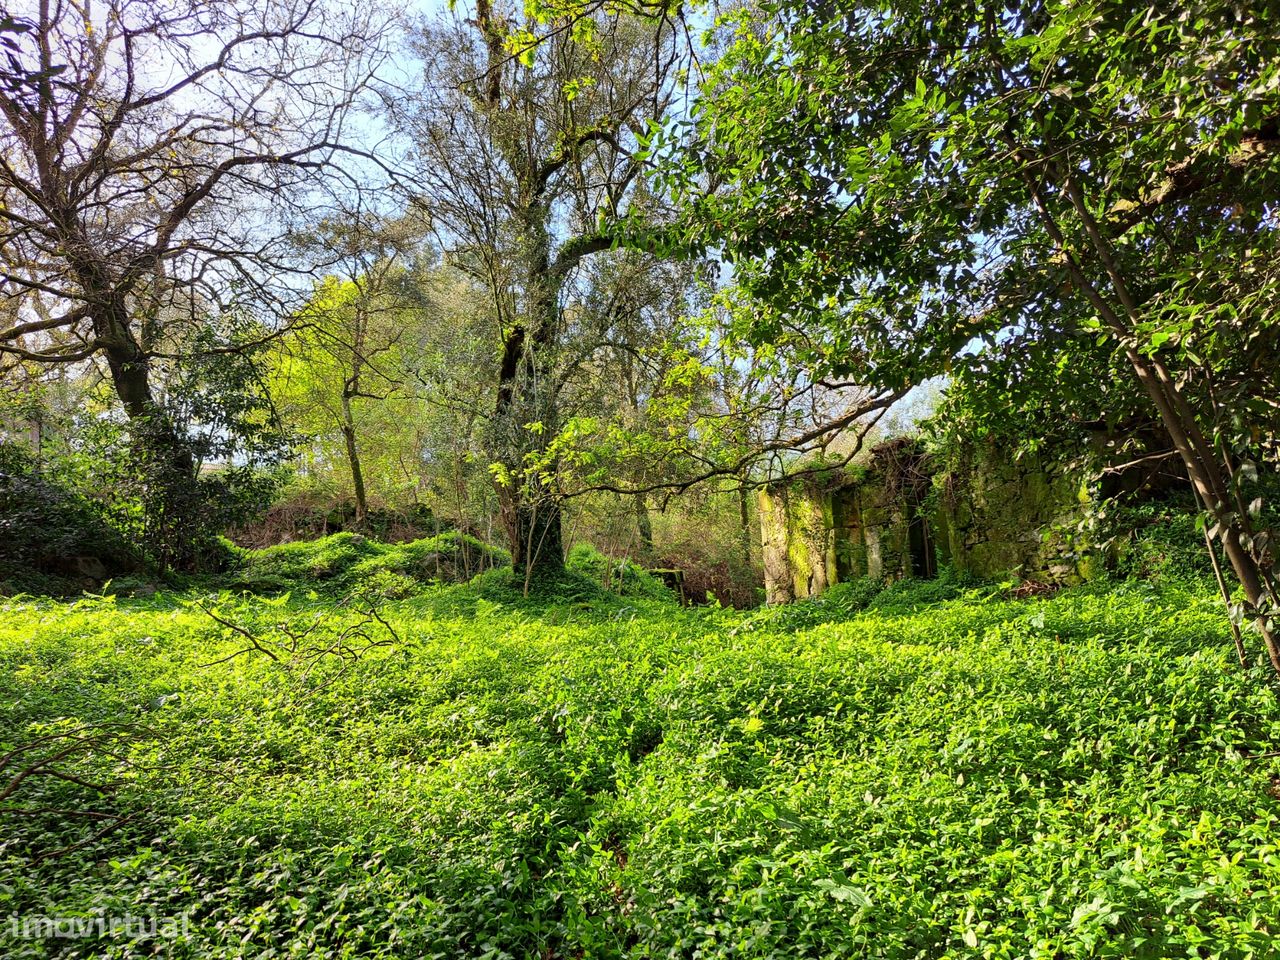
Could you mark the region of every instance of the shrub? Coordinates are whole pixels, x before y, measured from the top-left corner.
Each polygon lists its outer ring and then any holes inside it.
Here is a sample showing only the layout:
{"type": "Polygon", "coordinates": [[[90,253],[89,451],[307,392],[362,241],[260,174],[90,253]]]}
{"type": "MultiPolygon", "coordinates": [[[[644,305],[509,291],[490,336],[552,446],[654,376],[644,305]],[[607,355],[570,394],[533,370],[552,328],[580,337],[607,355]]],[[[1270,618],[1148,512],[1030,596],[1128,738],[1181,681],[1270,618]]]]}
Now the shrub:
{"type": "Polygon", "coordinates": [[[30,458],[16,446],[0,444],[0,593],[64,594],[77,592],[112,577],[139,571],[141,564],[138,556],[106,521],[95,504],[53,479],[39,474],[30,458]]]}
{"type": "Polygon", "coordinates": [[[381,570],[411,577],[421,582],[465,582],[485,570],[511,564],[508,551],[487,544],[472,536],[455,531],[436,536],[384,547],[380,553],[355,565],[352,570],[353,577],[362,578],[381,570]]]}
{"type": "Polygon", "coordinates": [[[868,577],[833,585],[819,596],[790,603],[763,608],[744,619],[736,629],[749,631],[766,630],[799,630],[830,622],[842,620],[866,608],[885,587],[884,581],[868,577]]]}
{"type": "Polygon", "coordinates": [[[1189,501],[1182,503],[1153,501],[1139,504],[1114,506],[1103,519],[1105,525],[1116,532],[1112,538],[1113,572],[1117,577],[1172,581],[1212,577],[1212,569],[1202,534],[1196,530],[1196,511],[1189,501]]]}
{"type": "Polygon", "coordinates": [[[586,543],[578,543],[570,550],[566,560],[566,570],[578,574],[623,597],[642,597],[658,600],[675,600],[675,594],[666,584],[629,558],[614,560],[604,555],[593,546],[586,543]]]}
{"type": "Polygon", "coordinates": [[[611,560],[589,543],[579,542],[574,545],[567,554],[565,562],[566,569],[573,571],[594,580],[602,585],[607,581],[612,564],[611,560]]]}
{"type": "Polygon", "coordinates": [[[731,541],[728,546],[711,542],[713,537],[700,544],[687,535],[684,539],[666,544],[659,550],[662,567],[681,570],[687,595],[694,603],[705,603],[713,599],[727,606],[742,609],[755,607],[763,602],[762,572],[743,558],[736,544],[731,541]]]}
{"type": "MultiPolygon", "coordinates": [[[[1111,532],[1110,545],[1114,559],[1112,572],[1119,579],[1137,578],[1172,583],[1213,583],[1212,565],[1198,521],[1199,512],[1192,496],[1174,494],[1165,499],[1134,503],[1120,503],[1108,507],[1102,521],[1102,528],[1111,532]]],[[[1264,477],[1260,487],[1262,512],[1255,522],[1263,529],[1280,530],[1280,479],[1264,477]]],[[[1228,565],[1219,551],[1219,557],[1230,578],[1228,565]]]]}
{"type": "Polygon", "coordinates": [[[283,544],[243,553],[244,563],[240,578],[249,587],[256,585],[290,587],[296,584],[321,582],[344,578],[359,561],[377,556],[384,550],[383,546],[362,536],[348,533],[340,533],[314,540],[283,544]]]}
{"type": "Polygon", "coordinates": [[[286,476],[276,468],[261,469],[251,464],[231,463],[215,469],[199,470],[202,455],[231,457],[231,449],[202,450],[204,444],[173,430],[177,427],[165,420],[119,422],[107,417],[88,418],[76,431],[77,447],[60,458],[59,470],[75,488],[90,494],[111,526],[157,570],[187,573],[217,573],[228,558],[219,543],[223,532],[258,515],[272,500],[286,476]]]}
{"type": "Polygon", "coordinates": [[[510,563],[508,553],[457,531],[403,544],[388,545],[354,533],[340,533],[310,541],[282,544],[257,550],[240,551],[241,564],[230,580],[233,585],[260,592],[280,591],[302,587],[341,590],[355,588],[371,578],[382,577],[382,588],[402,592],[407,578],[420,585],[435,582],[462,582],[486,569],[510,563]],[[384,575],[401,578],[392,581],[384,575]]]}
{"type": "Polygon", "coordinates": [[[982,588],[984,582],[970,574],[958,571],[950,567],[942,567],[935,578],[925,579],[909,577],[894,581],[868,601],[868,607],[889,611],[910,610],[955,599],[964,595],[967,591],[982,588]]]}
{"type": "Polygon", "coordinates": [[[888,584],[879,579],[867,577],[835,584],[817,597],[767,608],[745,619],[739,629],[797,630],[846,619],[862,611],[871,609],[888,613],[909,612],[960,597],[971,591],[979,594],[995,592],[995,586],[987,585],[969,575],[944,566],[935,579],[904,578],[888,584]]]}

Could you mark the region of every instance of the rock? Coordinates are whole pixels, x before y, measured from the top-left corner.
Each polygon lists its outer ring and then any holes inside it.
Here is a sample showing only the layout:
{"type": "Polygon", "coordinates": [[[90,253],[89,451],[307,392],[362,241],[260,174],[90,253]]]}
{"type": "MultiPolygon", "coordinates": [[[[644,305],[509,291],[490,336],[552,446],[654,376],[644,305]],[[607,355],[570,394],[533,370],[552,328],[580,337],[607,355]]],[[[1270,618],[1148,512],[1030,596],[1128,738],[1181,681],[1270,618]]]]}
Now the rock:
{"type": "Polygon", "coordinates": [[[70,559],[72,567],[79,576],[96,581],[102,581],[108,578],[108,569],[101,559],[93,556],[77,556],[70,559]]]}

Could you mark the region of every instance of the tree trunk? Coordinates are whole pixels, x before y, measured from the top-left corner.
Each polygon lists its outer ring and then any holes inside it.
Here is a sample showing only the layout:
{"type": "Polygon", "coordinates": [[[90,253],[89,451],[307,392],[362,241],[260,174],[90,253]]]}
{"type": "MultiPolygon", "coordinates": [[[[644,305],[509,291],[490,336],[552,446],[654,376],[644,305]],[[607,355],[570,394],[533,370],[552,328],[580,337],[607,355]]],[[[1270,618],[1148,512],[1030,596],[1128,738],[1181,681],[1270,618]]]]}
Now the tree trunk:
{"type": "Polygon", "coordinates": [[[1214,457],[1203,455],[1206,446],[1195,419],[1186,417],[1186,400],[1169,377],[1167,383],[1152,370],[1141,368],[1159,366],[1136,356],[1131,350],[1130,357],[1149,395],[1160,411],[1162,419],[1183,461],[1200,501],[1206,506],[1216,525],[1220,541],[1245,595],[1248,610],[1262,638],[1274,670],[1280,675],[1280,641],[1265,612],[1275,601],[1275,592],[1262,565],[1245,544],[1253,534],[1246,519],[1232,508],[1232,498],[1220,464],[1214,457]]]}
{"type": "Polygon", "coordinates": [[[356,440],[356,434],[350,398],[345,392],[342,399],[343,422],[342,429],[352,480],[356,510],[355,523],[357,527],[363,529],[367,523],[368,509],[364,478],[356,440]]]}
{"type": "Polygon", "coordinates": [[[359,395],[365,353],[367,326],[364,303],[357,304],[351,373],[344,384],[342,398],[343,432],[351,473],[356,508],[355,525],[363,530],[367,522],[368,508],[363,472],[356,441],[356,434],[352,402],[353,398],[359,395]]]}
{"type": "Polygon", "coordinates": [[[752,562],[752,542],[748,495],[746,484],[740,484],[738,489],[740,536],[744,562],[749,568],[752,562]]]}
{"type": "Polygon", "coordinates": [[[563,569],[562,508],[553,485],[542,477],[526,470],[525,457],[540,450],[544,438],[554,432],[553,410],[548,400],[539,394],[535,365],[522,330],[518,328],[506,339],[495,420],[495,457],[505,467],[507,475],[497,486],[501,515],[515,568],[525,574],[527,581],[544,573],[553,573],[563,569]],[[530,429],[527,424],[535,421],[542,424],[541,431],[530,429]]]}
{"type": "Polygon", "coordinates": [[[155,400],[150,381],[150,362],[130,332],[125,305],[116,302],[104,310],[94,324],[112,377],[112,384],[130,421],[134,462],[140,470],[143,507],[143,544],[161,569],[199,570],[209,547],[205,518],[207,505],[203,502],[191,450],[165,411],[155,400]]]}
{"type": "Polygon", "coordinates": [[[113,386],[130,420],[154,419],[159,412],[155,403],[149,379],[149,362],[127,331],[121,330],[119,336],[104,344],[104,351],[112,377],[113,386]]]}
{"type": "Polygon", "coordinates": [[[1085,273],[1034,182],[1028,179],[1032,194],[1050,236],[1066,256],[1067,266],[1073,278],[1123,347],[1137,379],[1156,408],[1187,471],[1199,499],[1214,520],[1224,551],[1245,595],[1247,611],[1260,635],[1274,671],[1280,675],[1280,638],[1267,611],[1280,606],[1280,598],[1267,568],[1249,546],[1253,533],[1247,514],[1234,509],[1228,473],[1201,431],[1196,412],[1165,365],[1157,356],[1146,357],[1134,346],[1137,326],[1142,318],[1141,310],[1116,260],[1112,247],[1093,216],[1075,179],[1066,176],[1063,185],[1122,309],[1117,311],[1085,273]]]}
{"type": "Polygon", "coordinates": [[[525,213],[530,254],[527,285],[528,302],[526,324],[516,324],[506,335],[500,360],[495,422],[495,453],[508,474],[497,490],[514,566],[525,575],[526,588],[535,577],[564,570],[562,507],[553,479],[558,463],[540,463],[534,472],[529,470],[527,457],[538,459],[557,430],[557,406],[554,385],[553,351],[560,322],[559,282],[550,262],[550,238],[545,225],[545,211],[535,202],[525,213]]]}
{"type": "Polygon", "coordinates": [[[564,569],[562,523],[562,510],[558,499],[548,490],[545,496],[530,497],[519,491],[500,494],[502,517],[512,555],[513,567],[529,582],[543,575],[558,573],[564,569]]]}
{"type": "Polygon", "coordinates": [[[645,493],[636,493],[635,498],[635,507],[637,527],[640,540],[646,555],[651,554],[654,546],[652,524],[645,493]]]}

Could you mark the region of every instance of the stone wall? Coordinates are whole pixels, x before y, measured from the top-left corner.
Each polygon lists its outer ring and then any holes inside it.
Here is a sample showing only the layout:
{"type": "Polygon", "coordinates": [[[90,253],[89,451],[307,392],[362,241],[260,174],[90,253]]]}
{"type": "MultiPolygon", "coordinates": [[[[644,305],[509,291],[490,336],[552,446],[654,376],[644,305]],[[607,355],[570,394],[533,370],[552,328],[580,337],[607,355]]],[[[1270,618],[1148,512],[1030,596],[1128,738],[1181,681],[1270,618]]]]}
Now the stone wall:
{"type": "Polygon", "coordinates": [[[1089,501],[1088,490],[1079,478],[1047,466],[1031,454],[1018,459],[988,440],[968,445],[961,453],[958,464],[935,477],[936,503],[933,519],[940,556],[955,568],[987,579],[1013,575],[1023,578],[1062,583],[1088,579],[1092,572],[1092,558],[1075,532],[1089,501]]]}
{"type": "Polygon", "coordinates": [[[824,485],[814,482],[798,481],[761,490],[759,504],[767,603],[779,603],[819,595],[837,580],[832,492],[824,485]]]}
{"type": "Polygon", "coordinates": [[[995,444],[984,440],[966,446],[946,468],[932,462],[913,441],[901,440],[875,448],[868,466],[765,488],[759,496],[767,601],[774,604],[819,595],[831,584],[865,577],[892,580],[907,576],[932,577],[940,563],[986,578],[1017,576],[1027,579],[1067,582],[1089,577],[1091,558],[1072,534],[1087,501],[1078,480],[1049,470],[1033,458],[1015,459],[995,444]]]}

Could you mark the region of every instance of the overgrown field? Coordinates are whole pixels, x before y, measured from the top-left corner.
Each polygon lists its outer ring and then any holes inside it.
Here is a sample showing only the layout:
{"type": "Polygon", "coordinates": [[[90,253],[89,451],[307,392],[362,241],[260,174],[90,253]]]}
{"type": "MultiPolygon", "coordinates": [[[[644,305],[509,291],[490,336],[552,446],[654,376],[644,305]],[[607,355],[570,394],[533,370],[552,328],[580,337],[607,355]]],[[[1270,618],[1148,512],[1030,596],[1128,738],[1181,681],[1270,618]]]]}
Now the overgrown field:
{"type": "Polygon", "coordinates": [[[0,608],[4,817],[0,854],[0,951],[4,956],[377,957],[1272,957],[1280,934],[1280,704],[1258,674],[1237,666],[1219,600],[1197,588],[1130,583],[1078,588],[1047,599],[1008,600],[995,588],[960,590],[944,581],[875,592],[843,587],[827,600],[775,611],[682,610],[658,598],[621,599],[574,579],[524,600],[499,570],[467,586],[421,588],[396,599],[323,595],[193,591],[136,599],[8,600],[0,608]],[[188,917],[184,939],[21,939],[9,917],[188,917]]]}

